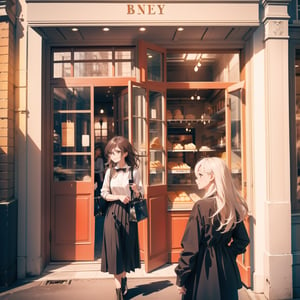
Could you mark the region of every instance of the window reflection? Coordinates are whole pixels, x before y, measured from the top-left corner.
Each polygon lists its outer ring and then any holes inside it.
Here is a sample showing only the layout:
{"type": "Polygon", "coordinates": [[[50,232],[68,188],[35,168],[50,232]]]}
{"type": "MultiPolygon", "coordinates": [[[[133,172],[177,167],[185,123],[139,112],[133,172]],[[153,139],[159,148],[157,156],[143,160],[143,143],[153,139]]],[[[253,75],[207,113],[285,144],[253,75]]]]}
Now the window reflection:
{"type": "Polygon", "coordinates": [[[163,77],[162,68],[163,64],[162,59],[162,54],[158,52],[148,49],[147,52],[147,72],[148,80],[153,81],[163,81],[163,77]]]}
{"type": "Polygon", "coordinates": [[[90,155],[54,155],[54,161],[53,159],[54,167],[54,181],[91,181],[91,159],[90,155]]]}
{"type": "Polygon", "coordinates": [[[74,77],[135,77],[135,49],[131,48],[130,49],[110,48],[112,49],[86,50],[72,50],[68,52],[54,49],[53,53],[53,78],[74,77]]]}

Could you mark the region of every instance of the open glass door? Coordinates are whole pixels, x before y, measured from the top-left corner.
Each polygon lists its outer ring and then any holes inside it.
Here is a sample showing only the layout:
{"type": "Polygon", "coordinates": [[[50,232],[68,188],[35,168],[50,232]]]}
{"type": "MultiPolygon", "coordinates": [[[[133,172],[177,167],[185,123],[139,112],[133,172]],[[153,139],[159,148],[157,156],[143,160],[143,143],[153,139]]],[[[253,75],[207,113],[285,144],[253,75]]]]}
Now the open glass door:
{"type": "Polygon", "coordinates": [[[53,174],[51,183],[52,187],[51,204],[51,260],[55,261],[60,260],[94,260],[94,230],[93,199],[94,183],[92,169],[93,171],[93,148],[94,140],[92,132],[93,132],[93,89],[90,87],[65,87],[54,87],[52,90],[52,98],[53,162],[53,174]]]}
{"type": "MultiPolygon", "coordinates": [[[[233,177],[235,185],[246,201],[247,199],[247,195],[246,191],[247,185],[246,173],[245,132],[245,114],[244,91],[244,82],[240,82],[229,87],[226,92],[227,92],[227,138],[228,151],[227,162],[233,177]]],[[[243,254],[238,256],[237,260],[243,283],[247,286],[251,286],[250,252],[250,246],[248,246],[246,252],[243,254]]],[[[245,220],[245,225],[249,234],[249,219],[245,220]]]]}
{"type": "Polygon", "coordinates": [[[145,246],[145,271],[149,272],[163,265],[168,262],[167,225],[167,196],[166,173],[166,135],[167,131],[166,122],[166,50],[157,46],[140,40],[138,57],[139,57],[140,80],[144,85],[146,89],[146,105],[145,116],[147,123],[145,139],[146,151],[146,156],[148,159],[145,178],[146,186],[145,188],[147,196],[149,215],[146,226],[143,231],[145,246]]]}

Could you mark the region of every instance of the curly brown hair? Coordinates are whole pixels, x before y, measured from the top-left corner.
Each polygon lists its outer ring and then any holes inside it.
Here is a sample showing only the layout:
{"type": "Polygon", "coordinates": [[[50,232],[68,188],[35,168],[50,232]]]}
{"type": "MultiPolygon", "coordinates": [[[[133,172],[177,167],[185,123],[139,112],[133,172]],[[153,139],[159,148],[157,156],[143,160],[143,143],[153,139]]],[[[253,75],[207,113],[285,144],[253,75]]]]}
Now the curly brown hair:
{"type": "Polygon", "coordinates": [[[105,148],[105,153],[108,158],[108,162],[110,167],[115,167],[115,163],[109,159],[109,155],[112,151],[114,149],[117,147],[124,153],[128,153],[126,157],[125,156],[125,161],[127,165],[133,168],[138,168],[139,166],[139,159],[137,151],[132,145],[127,138],[126,138],[122,136],[114,136],[108,143],[105,148]]]}

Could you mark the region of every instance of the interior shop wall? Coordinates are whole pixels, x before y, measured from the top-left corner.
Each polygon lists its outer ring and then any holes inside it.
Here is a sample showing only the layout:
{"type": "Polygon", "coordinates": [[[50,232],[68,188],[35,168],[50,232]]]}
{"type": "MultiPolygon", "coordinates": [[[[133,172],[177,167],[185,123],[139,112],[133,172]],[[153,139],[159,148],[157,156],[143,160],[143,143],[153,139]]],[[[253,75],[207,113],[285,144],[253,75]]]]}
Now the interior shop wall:
{"type": "Polygon", "coordinates": [[[218,62],[214,69],[215,73],[214,74],[214,79],[215,81],[226,82],[236,82],[240,81],[240,63],[239,54],[235,53],[231,53],[229,54],[224,54],[217,60],[218,62]]]}
{"type": "Polygon", "coordinates": [[[194,69],[195,63],[193,64],[182,64],[182,66],[174,65],[172,63],[168,63],[167,68],[167,81],[171,82],[174,81],[213,81],[213,66],[209,65],[210,66],[204,66],[204,65],[199,68],[198,72],[195,72],[194,69]]]}

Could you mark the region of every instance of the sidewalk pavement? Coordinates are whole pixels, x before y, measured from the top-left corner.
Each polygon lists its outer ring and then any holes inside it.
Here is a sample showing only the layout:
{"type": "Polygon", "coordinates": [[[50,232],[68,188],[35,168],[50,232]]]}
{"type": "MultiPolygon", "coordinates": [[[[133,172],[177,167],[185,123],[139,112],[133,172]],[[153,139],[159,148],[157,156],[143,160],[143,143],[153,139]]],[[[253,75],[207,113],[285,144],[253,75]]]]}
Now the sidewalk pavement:
{"type": "MultiPolygon", "coordinates": [[[[115,289],[113,276],[106,273],[100,272],[100,261],[95,262],[61,263],[49,264],[41,276],[18,281],[12,286],[8,288],[0,288],[0,299],[3,300],[66,300],[110,300],[115,298],[115,289]]],[[[166,265],[150,273],[146,273],[144,269],[144,264],[141,269],[137,269],[136,272],[128,274],[128,293],[125,299],[180,300],[181,298],[178,294],[175,286],[176,278],[174,270],[175,265],[166,265]]],[[[266,298],[261,294],[256,294],[244,287],[239,292],[239,300],[265,300],[266,298]]]]}

